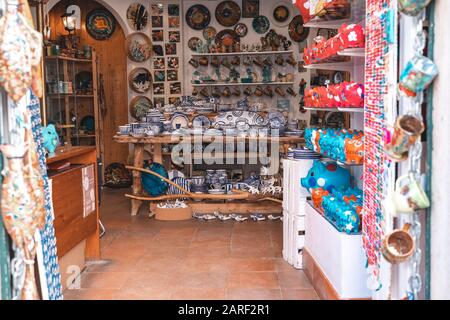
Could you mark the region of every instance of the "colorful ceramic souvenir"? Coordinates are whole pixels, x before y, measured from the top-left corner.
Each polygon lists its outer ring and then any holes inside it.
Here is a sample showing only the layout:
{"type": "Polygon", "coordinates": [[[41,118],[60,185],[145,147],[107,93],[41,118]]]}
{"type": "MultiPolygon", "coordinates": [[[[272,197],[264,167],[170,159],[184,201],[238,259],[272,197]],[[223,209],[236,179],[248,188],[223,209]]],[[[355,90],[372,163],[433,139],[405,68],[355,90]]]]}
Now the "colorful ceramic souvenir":
{"type": "Polygon", "coordinates": [[[57,147],[59,146],[60,142],[58,134],[57,134],[55,126],[53,124],[49,124],[48,126],[43,128],[42,130],[43,140],[43,145],[44,147],[48,152],[50,156],[53,156],[57,147]]]}
{"type": "Polygon", "coordinates": [[[129,108],[131,116],[137,120],[139,120],[143,117],[147,115],[153,107],[153,105],[150,99],[144,96],[138,96],[134,98],[133,98],[130,103],[130,108],[129,108]]]}
{"type": "Polygon", "coordinates": [[[275,25],[282,27],[287,25],[292,15],[291,11],[292,5],[292,4],[285,2],[280,2],[275,5],[273,9],[273,20],[275,25]]]}
{"type": "Polygon", "coordinates": [[[214,40],[217,33],[216,29],[214,27],[208,26],[210,27],[205,28],[203,32],[203,37],[208,41],[214,40]]]}
{"type": "Polygon", "coordinates": [[[195,30],[202,30],[206,28],[210,23],[211,19],[211,15],[209,9],[203,5],[194,5],[188,9],[186,15],[186,21],[189,27],[190,27],[195,30]]]}
{"type": "Polygon", "coordinates": [[[309,190],[312,188],[317,188],[319,187],[330,192],[337,188],[344,188],[346,189],[350,187],[350,172],[347,170],[339,166],[334,162],[323,163],[319,160],[315,160],[313,166],[309,171],[307,176],[301,179],[301,185],[305,188],[309,190]]]}
{"type": "Polygon", "coordinates": [[[88,13],[86,19],[86,28],[88,32],[94,39],[99,40],[105,40],[110,38],[114,32],[116,28],[116,21],[110,12],[105,9],[95,9],[88,13]]]}
{"type": "Polygon", "coordinates": [[[127,37],[127,41],[126,44],[127,48],[127,52],[129,59],[135,62],[142,62],[146,61],[151,57],[152,53],[152,43],[149,37],[143,33],[133,33],[127,37]]]}
{"type": "Polygon", "coordinates": [[[229,29],[226,29],[221,31],[216,35],[215,42],[216,44],[222,46],[233,47],[235,44],[240,42],[240,38],[237,33],[233,30],[229,29]]]}
{"type": "Polygon", "coordinates": [[[238,23],[234,28],[234,30],[239,37],[244,37],[246,36],[248,32],[248,28],[246,24],[242,23],[238,23]]]}
{"type": "Polygon", "coordinates": [[[148,20],[148,12],[145,6],[145,5],[138,3],[133,3],[128,7],[127,12],[127,21],[129,26],[134,30],[138,31],[143,30],[147,26],[148,20]]]}
{"type": "Polygon", "coordinates": [[[137,68],[133,70],[132,70],[129,76],[129,85],[132,90],[138,93],[145,93],[149,91],[151,87],[152,83],[152,76],[149,70],[148,70],[144,68],[137,68]]]}
{"type": "Polygon", "coordinates": [[[234,1],[222,1],[217,7],[215,11],[215,16],[217,21],[223,26],[227,27],[231,27],[237,24],[241,18],[241,10],[238,4],[234,1]]]}
{"type": "Polygon", "coordinates": [[[198,44],[202,42],[201,41],[198,37],[193,37],[188,40],[188,46],[191,51],[196,52],[198,47],[198,44]]]}
{"type": "Polygon", "coordinates": [[[294,41],[297,42],[301,42],[307,39],[307,38],[309,34],[309,28],[302,26],[305,24],[301,15],[296,15],[292,20],[289,25],[288,29],[290,38],[294,41]]]}
{"type": "Polygon", "coordinates": [[[255,32],[260,34],[264,34],[268,31],[270,27],[270,23],[269,19],[265,16],[258,16],[253,19],[252,25],[255,32]]]}
{"type": "MultiPolygon", "coordinates": [[[[168,183],[163,180],[162,179],[148,173],[142,173],[141,179],[142,181],[142,185],[145,191],[149,194],[154,197],[160,196],[166,193],[168,189],[168,183]]],[[[147,161],[144,165],[144,169],[150,170],[162,176],[168,180],[168,174],[164,166],[158,163],[154,162],[153,161],[150,165],[147,161]]]]}

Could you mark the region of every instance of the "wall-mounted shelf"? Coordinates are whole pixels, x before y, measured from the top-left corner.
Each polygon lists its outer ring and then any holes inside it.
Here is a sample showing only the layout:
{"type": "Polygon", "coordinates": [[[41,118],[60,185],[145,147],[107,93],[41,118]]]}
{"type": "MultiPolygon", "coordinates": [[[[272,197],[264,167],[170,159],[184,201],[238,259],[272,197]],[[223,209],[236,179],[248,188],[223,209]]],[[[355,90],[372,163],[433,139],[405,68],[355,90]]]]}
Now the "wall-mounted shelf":
{"type": "Polygon", "coordinates": [[[82,59],[69,57],[63,56],[48,56],[44,58],[47,60],[62,60],[66,61],[77,62],[91,63],[94,61],[91,59],[82,59]]]}
{"type": "Polygon", "coordinates": [[[365,57],[365,48],[349,48],[338,52],[338,55],[341,56],[360,57],[365,57]]]}
{"type": "Polygon", "coordinates": [[[212,56],[237,56],[235,55],[242,56],[265,55],[274,55],[287,54],[291,54],[295,52],[293,50],[289,50],[287,51],[269,51],[249,52],[242,52],[222,53],[194,53],[193,52],[192,57],[202,57],[207,56],[205,57],[212,56]]]}
{"type": "Polygon", "coordinates": [[[306,65],[305,64],[304,68],[309,69],[333,70],[336,71],[346,71],[351,72],[355,66],[356,64],[352,61],[346,61],[344,62],[340,62],[322,63],[306,65]]]}
{"type": "Polygon", "coordinates": [[[223,87],[230,86],[248,86],[267,85],[294,85],[294,82],[263,82],[247,83],[243,83],[239,82],[237,83],[206,83],[198,84],[192,83],[192,86],[197,87],[214,87],[225,86],[223,87]]]}
{"type": "Polygon", "coordinates": [[[352,19],[348,19],[330,20],[316,19],[314,19],[304,24],[304,27],[315,28],[337,29],[339,29],[342,25],[343,24],[347,24],[352,23],[352,19]]]}

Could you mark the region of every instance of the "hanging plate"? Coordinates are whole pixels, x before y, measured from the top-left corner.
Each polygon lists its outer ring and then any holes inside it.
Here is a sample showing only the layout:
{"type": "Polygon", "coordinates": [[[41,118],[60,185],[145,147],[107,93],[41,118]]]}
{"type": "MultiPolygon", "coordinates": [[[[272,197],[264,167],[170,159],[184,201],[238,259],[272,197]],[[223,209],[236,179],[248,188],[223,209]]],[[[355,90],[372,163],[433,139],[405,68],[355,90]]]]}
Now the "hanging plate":
{"type": "Polygon", "coordinates": [[[186,14],[186,21],[189,27],[190,27],[195,30],[202,30],[206,28],[210,23],[211,19],[211,15],[209,9],[203,5],[193,5],[193,6],[189,8],[186,14]]]}
{"type": "Polygon", "coordinates": [[[151,57],[152,53],[152,43],[149,37],[143,33],[134,33],[128,36],[126,44],[127,48],[127,52],[129,59],[135,62],[142,62],[146,61],[151,57]]]}
{"type": "Polygon", "coordinates": [[[241,18],[241,10],[238,4],[237,4],[233,1],[222,1],[217,7],[215,11],[215,16],[217,21],[223,26],[227,27],[231,27],[237,24],[241,18]]]}
{"type": "Polygon", "coordinates": [[[89,12],[86,18],[86,28],[88,32],[94,39],[99,40],[105,40],[110,38],[114,32],[116,27],[116,20],[109,11],[102,9],[96,9],[90,12],[89,12]]]}
{"type": "Polygon", "coordinates": [[[203,37],[207,40],[214,40],[217,33],[216,29],[213,27],[210,26],[205,29],[204,29],[203,33],[203,37]]]}
{"type": "Polygon", "coordinates": [[[233,30],[230,29],[226,29],[221,31],[216,35],[215,42],[216,44],[221,45],[229,46],[233,46],[237,43],[240,42],[240,38],[237,33],[233,30]]]}
{"type": "Polygon", "coordinates": [[[238,23],[234,28],[234,30],[239,37],[244,37],[246,36],[248,32],[248,28],[246,24],[242,23],[238,23]]]}
{"type": "Polygon", "coordinates": [[[139,120],[143,117],[147,115],[153,107],[153,105],[150,99],[144,96],[138,96],[134,98],[133,98],[130,103],[130,108],[129,108],[131,116],[137,120],[139,120]]]}
{"type": "Polygon", "coordinates": [[[152,83],[152,77],[150,71],[145,68],[137,68],[133,70],[132,70],[129,76],[129,85],[132,90],[138,93],[145,93],[149,91],[151,87],[152,83]]]}
{"type": "Polygon", "coordinates": [[[272,15],[274,24],[281,27],[288,25],[289,21],[292,16],[291,7],[292,9],[292,4],[285,2],[281,2],[279,3],[278,3],[274,6],[272,15]]]}
{"type": "Polygon", "coordinates": [[[292,20],[289,25],[289,35],[292,40],[296,42],[300,42],[305,41],[309,34],[309,28],[303,26],[304,23],[302,17],[303,16],[297,15],[292,20]]]}
{"type": "Polygon", "coordinates": [[[260,34],[264,34],[265,33],[269,30],[270,26],[270,24],[269,19],[265,16],[258,16],[254,18],[252,24],[254,31],[260,34]]]}
{"type": "Polygon", "coordinates": [[[147,26],[148,20],[148,12],[146,8],[143,4],[137,3],[133,3],[128,7],[127,12],[127,21],[129,26],[134,30],[138,31],[143,30],[147,26]]]}
{"type": "Polygon", "coordinates": [[[202,40],[197,37],[193,37],[188,40],[188,46],[192,51],[196,52],[198,43],[202,40]]]}

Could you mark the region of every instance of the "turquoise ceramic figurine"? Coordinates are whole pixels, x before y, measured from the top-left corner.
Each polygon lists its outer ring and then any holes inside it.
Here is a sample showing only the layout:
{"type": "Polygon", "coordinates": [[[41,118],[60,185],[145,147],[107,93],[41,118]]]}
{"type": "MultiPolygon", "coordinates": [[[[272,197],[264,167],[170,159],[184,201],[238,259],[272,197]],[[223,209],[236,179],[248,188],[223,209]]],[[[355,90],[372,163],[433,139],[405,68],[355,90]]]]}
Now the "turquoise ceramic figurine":
{"type": "Polygon", "coordinates": [[[44,147],[48,152],[50,156],[54,155],[56,149],[60,143],[59,137],[53,124],[49,124],[48,126],[43,128],[43,131],[44,147]]]}

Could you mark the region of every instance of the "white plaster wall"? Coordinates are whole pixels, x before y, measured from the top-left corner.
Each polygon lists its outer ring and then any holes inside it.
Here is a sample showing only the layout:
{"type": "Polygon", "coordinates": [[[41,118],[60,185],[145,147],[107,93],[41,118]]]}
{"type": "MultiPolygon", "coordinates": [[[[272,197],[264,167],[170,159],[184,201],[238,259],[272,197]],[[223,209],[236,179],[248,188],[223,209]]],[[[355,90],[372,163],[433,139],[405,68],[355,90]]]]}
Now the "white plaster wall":
{"type": "Polygon", "coordinates": [[[450,62],[450,34],[448,30],[448,17],[450,13],[450,1],[436,1],[435,14],[435,34],[434,59],[439,69],[439,75],[434,83],[433,98],[433,116],[432,175],[432,201],[431,224],[431,299],[450,299],[450,238],[449,234],[450,220],[450,198],[448,194],[448,180],[450,176],[450,146],[449,142],[450,132],[450,116],[448,105],[450,98],[450,92],[447,87],[450,82],[449,66],[450,62]]]}

